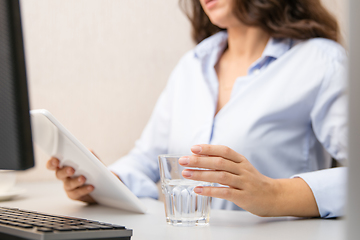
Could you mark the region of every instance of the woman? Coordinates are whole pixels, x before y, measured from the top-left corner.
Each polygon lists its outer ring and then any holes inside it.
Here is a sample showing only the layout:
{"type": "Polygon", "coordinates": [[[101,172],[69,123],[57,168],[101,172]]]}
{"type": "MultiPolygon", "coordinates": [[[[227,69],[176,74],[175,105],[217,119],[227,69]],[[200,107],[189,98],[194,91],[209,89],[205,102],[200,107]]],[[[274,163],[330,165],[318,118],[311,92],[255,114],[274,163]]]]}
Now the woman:
{"type": "MultiPolygon", "coordinates": [[[[337,42],[338,30],[337,22],[324,8],[318,0],[199,0],[193,0],[190,17],[193,27],[193,37],[199,44],[182,58],[170,77],[168,84],[159,99],[149,122],[133,151],[109,167],[138,197],[159,197],[155,183],[159,180],[157,155],[165,153],[187,153],[191,149],[192,155],[182,157],[179,161],[183,166],[206,168],[213,171],[201,171],[187,170],[182,173],[185,178],[219,183],[231,187],[198,187],[194,190],[199,194],[214,197],[211,207],[226,209],[244,209],[260,216],[280,216],[335,217],[343,214],[345,181],[345,168],[320,170],[330,167],[332,157],[340,161],[346,159],[346,103],[344,94],[345,84],[345,52],[337,42]]],[[[86,185],[84,176],[73,178],[74,170],[68,167],[58,168],[58,159],[50,159],[47,168],[55,170],[58,178],[64,181],[64,186],[70,198],[90,202],[94,200],[88,195],[94,188],[86,185]]]]}

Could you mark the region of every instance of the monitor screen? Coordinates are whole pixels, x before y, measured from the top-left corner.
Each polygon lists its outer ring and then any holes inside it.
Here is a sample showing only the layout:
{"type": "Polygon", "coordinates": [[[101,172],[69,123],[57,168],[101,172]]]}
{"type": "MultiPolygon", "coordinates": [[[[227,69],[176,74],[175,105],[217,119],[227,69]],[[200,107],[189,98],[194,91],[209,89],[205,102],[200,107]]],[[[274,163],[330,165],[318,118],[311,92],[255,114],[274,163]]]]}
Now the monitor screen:
{"type": "Polygon", "coordinates": [[[30,123],[28,94],[24,50],[23,43],[19,0],[0,0],[0,154],[0,169],[23,170],[34,166],[33,148],[32,143],[30,123]]]}

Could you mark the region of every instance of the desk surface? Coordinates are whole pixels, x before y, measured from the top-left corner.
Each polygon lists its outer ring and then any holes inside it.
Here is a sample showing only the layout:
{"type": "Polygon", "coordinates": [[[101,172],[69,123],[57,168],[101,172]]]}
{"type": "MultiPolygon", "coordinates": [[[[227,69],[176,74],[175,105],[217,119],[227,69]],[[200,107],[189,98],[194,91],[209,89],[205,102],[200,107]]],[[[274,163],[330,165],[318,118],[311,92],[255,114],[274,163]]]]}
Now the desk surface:
{"type": "Polygon", "coordinates": [[[10,207],[14,207],[47,213],[65,215],[91,219],[117,224],[124,225],[128,228],[133,229],[133,240],[149,239],[171,239],[175,240],[210,239],[243,239],[250,240],[255,239],[278,240],[282,239],[303,240],[321,239],[332,240],[344,239],[344,220],[308,219],[300,219],[288,217],[284,218],[263,218],[255,216],[247,212],[241,211],[211,210],[210,225],[205,227],[174,227],[167,224],[165,220],[164,208],[162,202],[150,199],[142,199],[148,209],[147,214],[135,214],[128,212],[97,205],[88,206],[80,202],[73,201],[67,198],[60,182],[55,182],[40,182],[20,183],[16,186],[26,190],[26,192],[10,201],[6,201],[0,202],[0,206],[10,207]]]}

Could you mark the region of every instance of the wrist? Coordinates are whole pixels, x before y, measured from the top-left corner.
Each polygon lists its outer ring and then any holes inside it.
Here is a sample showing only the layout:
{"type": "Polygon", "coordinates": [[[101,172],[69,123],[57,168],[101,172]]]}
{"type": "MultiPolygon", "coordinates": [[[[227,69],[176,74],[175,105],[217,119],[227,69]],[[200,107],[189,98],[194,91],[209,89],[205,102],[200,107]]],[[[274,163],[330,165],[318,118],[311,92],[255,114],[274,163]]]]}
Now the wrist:
{"type": "Polygon", "coordinates": [[[271,205],[270,210],[266,216],[269,217],[273,217],[282,216],[283,206],[284,203],[283,198],[283,194],[284,194],[282,181],[279,179],[270,179],[270,187],[271,199],[270,203],[271,205]]]}
{"type": "Polygon", "coordinates": [[[319,213],[317,205],[315,198],[311,189],[307,184],[302,178],[294,178],[290,179],[274,179],[273,187],[274,197],[274,205],[272,213],[273,216],[286,216],[309,217],[318,217],[319,213]]]}

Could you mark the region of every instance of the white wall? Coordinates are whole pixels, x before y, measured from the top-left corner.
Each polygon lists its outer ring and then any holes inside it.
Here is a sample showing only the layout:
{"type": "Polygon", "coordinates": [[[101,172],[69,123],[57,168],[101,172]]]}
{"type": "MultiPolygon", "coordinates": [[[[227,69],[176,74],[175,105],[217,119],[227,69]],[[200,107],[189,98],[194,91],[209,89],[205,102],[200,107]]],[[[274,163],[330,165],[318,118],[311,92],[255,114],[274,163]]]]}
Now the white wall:
{"type": "Polygon", "coordinates": [[[321,0],[323,4],[327,7],[332,14],[337,17],[340,27],[342,38],[341,42],[346,48],[347,46],[347,42],[346,44],[349,28],[348,30],[348,26],[349,18],[348,20],[349,11],[348,13],[349,0],[321,0]]]}
{"type": "MultiPolygon", "coordinates": [[[[178,0],[154,0],[150,1],[138,0],[22,0],[22,9],[31,105],[32,109],[44,108],[50,111],[81,141],[89,148],[93,149],[104,163],[108,165],[127,153],[133,146],[149,118],[157,98],[164,87],[170,73],[181,56],[193,46],[190,36],[190,27],[188,21],[178,8],[178,0]]],[[[36,148],[36,167],[19,174],[19,181],[54,179],[54,174],[44,168],[47,158],[36,148]]],[[[345,2],[341,0],[323,0],[339,18],[342,24],[346,23],[345,2]]]]}
{"type": "MultiPolygon", "coordinates": [[[[177,0],[158,0],[154,1],[128,0],[23,0],[21,5],[23,17],[28,76],[29,76],[30,102],[32,109],[44,108],[50,111],[81,141],[89,148],[93,149],[105,164],[110,164],[128,152],[133,146],[149,118],[155,103],[167,80],[169,75],[181,56],[193,46],[189,33],[190,29],[187,18],[180,12],[177,0]]],[[[53,173],[45,169],[46,157],[37,148],[36,155],[36,167],[18,175],[20,180],[54,179],[53,173]]]]}

